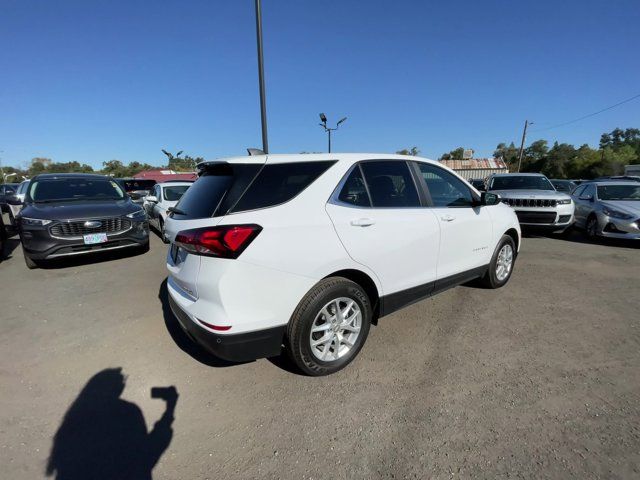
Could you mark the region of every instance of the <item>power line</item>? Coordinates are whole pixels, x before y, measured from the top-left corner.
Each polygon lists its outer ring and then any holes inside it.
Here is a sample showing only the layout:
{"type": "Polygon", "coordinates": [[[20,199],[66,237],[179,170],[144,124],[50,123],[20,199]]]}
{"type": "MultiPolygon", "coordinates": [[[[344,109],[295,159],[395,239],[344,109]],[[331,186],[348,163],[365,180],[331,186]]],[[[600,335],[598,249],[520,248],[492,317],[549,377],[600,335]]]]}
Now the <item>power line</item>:
{"type": "Polygon", "coordinates": [[[575,119],[548,127],[534,130],[532,131],[536,132],[545,131],[574,123],[599,114],[631,101],[640,97],[640,94],[624,100],[620,102],[600,110],[583,116],[575,119]]]}

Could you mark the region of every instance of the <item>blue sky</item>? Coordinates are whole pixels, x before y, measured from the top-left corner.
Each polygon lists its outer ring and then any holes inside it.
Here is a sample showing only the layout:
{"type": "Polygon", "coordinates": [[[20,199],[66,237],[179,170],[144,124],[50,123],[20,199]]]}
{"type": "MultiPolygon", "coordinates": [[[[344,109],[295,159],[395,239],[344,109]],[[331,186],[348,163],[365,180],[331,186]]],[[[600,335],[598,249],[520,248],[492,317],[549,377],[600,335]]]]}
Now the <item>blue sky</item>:
{"type": "MultiPolygon", "coordinates": [[[[327,138],[318,125],[318,112],[325,112],[332,121],[349,116],[334,138],[334,151],[391,151],[417,145],[425,156],[434,158],[458,146],[476,148],[476,156],[489,156],[499,141],[518,141],[525,117],[536,122],[529,137],[597,145],[600,134],[616,127],[640,127],[640,99],[566,127],[536,133],[538,129],[585,115],[640,93],[640,6],[636,0],[498,1],[337,1],[263,0],[263,15],[270,151],[276,152],[325,151],[327,138]]],[[[0,0],[0,154],[4,164],[20,165],[36,156],[88,163],[96,167],[111,159],[159,164],[165,160],[160,148],[211,158],[245,153],[246,146],[261,146],[256,61],[254,5],[253,0],[215,1],[210,0],[142,1],[0,0]]]]}

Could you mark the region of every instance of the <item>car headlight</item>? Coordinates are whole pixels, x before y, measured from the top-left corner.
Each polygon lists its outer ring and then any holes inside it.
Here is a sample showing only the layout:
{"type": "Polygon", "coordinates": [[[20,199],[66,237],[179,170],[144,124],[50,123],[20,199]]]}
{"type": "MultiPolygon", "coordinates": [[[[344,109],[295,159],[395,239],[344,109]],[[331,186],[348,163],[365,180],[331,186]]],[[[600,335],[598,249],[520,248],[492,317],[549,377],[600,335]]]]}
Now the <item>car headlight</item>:
{"type": "Polygon", "coordinates": [[[620,219],[630,219],[634,216],[617,210],[606,207],[604,207],[602,211],[605,215],[620,219]]]}
{"type": "Polygon", "coordinates": [[[21,217],[21,221],[23,225],[28,226],[45,226],[51,223],[52,221],[53,220],[40,219],[21,217]]]}
{"type": "Polygon", "coordinates": [[[134,220],[138,220],[138,221],[146,219],[146,214],[144,210],[140,209],[126,215],[126,217],[134,220]]]}
{"type": "Polygon", "coordinates": [[[569,199],[563,199],[557,200],[557,204],[559,205],[566,204],[570,204],[572,203],[572,199],[568,198],[569,199]]]}

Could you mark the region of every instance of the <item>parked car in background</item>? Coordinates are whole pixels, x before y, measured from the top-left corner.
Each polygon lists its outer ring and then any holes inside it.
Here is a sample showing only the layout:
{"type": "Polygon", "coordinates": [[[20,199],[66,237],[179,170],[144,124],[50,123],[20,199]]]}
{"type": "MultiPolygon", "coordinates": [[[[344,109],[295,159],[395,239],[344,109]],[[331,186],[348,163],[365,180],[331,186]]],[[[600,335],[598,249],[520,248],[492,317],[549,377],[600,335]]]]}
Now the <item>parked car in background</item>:
{"type": "Polygon", "coordinates": [[[589,238],[599,236],[626,239],[640,239],[640,182],[614,180],[612,181],[594,181],[581,184],[573,193],[573,198],[576,205],[576,226],[584,229],[589,238]]]}
{"type": "Polygon", "coordinates": [[[469,182],[471,185],[479,191],[485,191],[485,181],[482,179],[470,179],[469,182]]]}
{"type": "Polygon", "coordinates": [[[577,187],[577,184],[570,180],[556,179],[550,179],[550,181],[556,190],[556,191],[563,192],[569,194],[577,187]]]}
{"type": "Polygon", "coordinates": [[[599,177],[593,180],[594,181],[629,181],[640,182],[640,176],[626,175],[621,175],[619,176],[607,176],[599,177]]]}
{"type": "Polygon", "coordinates": [[[156,228],[163,242],[168,243],[164,230],[164,225],[170,208],[175,207],[182,196],[194,182],[190,182],[180,181],[169,181],[167,182],[159,183],[154,186],[150,194],[144,198],[143,206],[148,215],[150,224],[156,228]]]}
{"type": "Polygon", "coordinates": [[[534,173],[515,173],[513,174],[496,174],[491,176],[487,183],[487,190],[499,195],[503,202],[512,207],[518,217],[521,226],[531,228],[542,229],[554,232],[563,232],[573,224],[575,207],[570,195],[557,191],[545,175],[534,173]]]}
{"type": "Polygon", "coordinates": [[[106,176],[85,174],[44,174],[33,177],[27,190],[24,207],[16,218],[26,264],[30,268],[35,268],[41,260],[128,248],[137,248],[144,251],[148,250],[149,242],[149,229],[146,214],[139,205],[135,205],[116,181],[106,176]]]}
{"type": "Polygon", "coordinates": [[[121,179],[117,179],[118,183],[122,186],[127,195],[131,198],[134,203],[142,205],[144,202],[144,197],[148,195],[153,187],[157,182],[151,179],[143,179],[123,178],[121,179]]]}
{"type": "Polygon", "coordinates": [[[12,228],[16,226],[15,218],[23,207],[26,191],[28,187],[30,180],[25,180],[18,185],[13,194],[7,195],[6,200],[7,209],[9,216],[9,223],[12,228]]]}
{"type": "Polygon", "coordinates": [[[283,344],[297,365],[309,375],[328,375],[346,366],[361,350],[371,326],[381,317],[445,289],[479,278],[489,288],[500,288],[510,279],[520,242],[520,229],[515,213],[492,193],[479,194],[454,172],[436,162],[403,155],[328,154],[300,155],[263,155],[200,163],[200,178],[189,188],[167,219],[164,229],[172,244],[167,257],[169,299],[172,310],[189,336],[223,359],[239,361],[278,355],[283,344]]]}

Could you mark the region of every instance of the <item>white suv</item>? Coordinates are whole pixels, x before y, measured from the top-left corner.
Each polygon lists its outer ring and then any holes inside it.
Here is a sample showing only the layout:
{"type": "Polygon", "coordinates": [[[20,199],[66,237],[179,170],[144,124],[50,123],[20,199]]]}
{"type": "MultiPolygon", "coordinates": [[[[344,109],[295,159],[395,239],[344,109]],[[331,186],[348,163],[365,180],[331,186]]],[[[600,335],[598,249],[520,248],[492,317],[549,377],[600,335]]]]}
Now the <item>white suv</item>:
{"type": "Polygon", "coordinates": [[[520,243],[520,228],[515,212],[491,193],[480,194],[452,171],[435,162],[416,157],[381,154],[330,154],[322,155],[262,155],[200,163],[198,178],[166,220],[165,231],[172,244],[167,257],[169,302],[180,323],[190,337],[221,358],[236,361],[279,355],[283,345],[300,369],[311,375],[325,375],[339,370],[353,360],[365,342],[371,324],[376,324],[379,318],[450,287],[478,278],[491,289],[501,287],[509,280],[520,243]]]}

